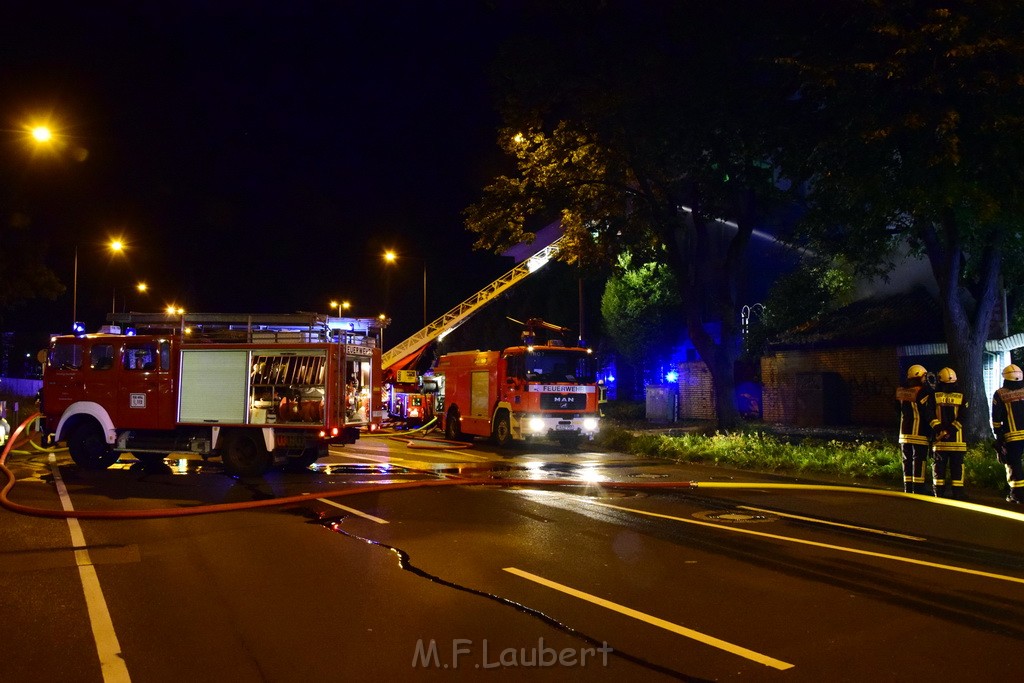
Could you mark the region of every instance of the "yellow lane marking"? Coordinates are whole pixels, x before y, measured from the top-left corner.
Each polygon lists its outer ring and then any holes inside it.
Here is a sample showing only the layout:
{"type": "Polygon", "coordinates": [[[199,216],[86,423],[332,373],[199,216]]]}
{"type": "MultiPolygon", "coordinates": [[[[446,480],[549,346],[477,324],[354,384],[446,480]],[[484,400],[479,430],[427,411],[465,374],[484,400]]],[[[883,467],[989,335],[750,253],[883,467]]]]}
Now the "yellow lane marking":
{"type": "Polygon", "coordinates": [[[617,509],[642,515],[661,518],[700,526],[704,526],[726,531],[745,534],[850,553],[880,558],[911,564],[1017,583],[1024,584],[1024,578],[1011,576],[903,557],[813,541],[735,527],[717,524],[635,509],[593,501],[589,501],[596,505],[617,509]]]}
{"type": "Polygon", "coordinates": [[[711,646],[775,669],[781,670],[792,669],[794,665],[768,656],[645,613],[598,597],[513,567],[505,567],[504,571],[591,603],[711,646]]]}
{"type": "Polygon", "coordinates": [[[748,506],[736,506],[740,509],[772,514],[777,516],[815,523],[868,532],[915,541],[923,541],[928,540],[925,538],[902,534],[885,530],[846,524],[810,517],[803,516],[771,510],[748,506]]]}
{"type": "Polygon", "coordinates": [[[808,484],[741,482],[693,482],[697,488],[708,489],[778,490],[823,492],[834,493],[852,493],[901,498],[919,503],[944,506],[973,511],[992,516],[1001,517],[1015,521],[1024,522],[1024,513],[970,502],[888,490],[861,487],[808,484]]]}
{"type": "Polygon", "coordinates": [[[346,511],[356,515],[375,522],[379,524],[389,524],[387,520],[374,516],[351,507],[340,504],[325,498],[317,498],[318,501],[326,504],[346,511]]]}

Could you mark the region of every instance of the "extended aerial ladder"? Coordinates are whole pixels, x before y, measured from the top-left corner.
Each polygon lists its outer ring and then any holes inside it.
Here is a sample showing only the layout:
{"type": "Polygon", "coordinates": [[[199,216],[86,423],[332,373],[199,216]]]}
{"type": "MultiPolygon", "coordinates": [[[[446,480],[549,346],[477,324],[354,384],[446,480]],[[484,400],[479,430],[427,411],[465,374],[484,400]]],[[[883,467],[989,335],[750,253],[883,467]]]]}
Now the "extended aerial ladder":
{"type": "Polygon", "coordinates": [[[557,254],[564,237],[560,237],[522,262],[463,302],[395,346],[382,355],[382,368],[386,374],[390,367],[416,353],[430,342],[443,337],[454,330],[483,306],[492,301],[499,295],[544,266],[557,254]]]}

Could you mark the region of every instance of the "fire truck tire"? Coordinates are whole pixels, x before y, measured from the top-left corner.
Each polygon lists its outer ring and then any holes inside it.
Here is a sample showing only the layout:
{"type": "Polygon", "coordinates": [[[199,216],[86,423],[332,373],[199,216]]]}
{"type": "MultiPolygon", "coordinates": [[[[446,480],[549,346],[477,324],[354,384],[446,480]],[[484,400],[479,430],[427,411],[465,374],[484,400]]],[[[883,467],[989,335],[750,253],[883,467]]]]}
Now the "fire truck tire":
{"type": "Polygon", "coordinates": [[[79,467],[89,470],[103,470],[118,461],[118,454],[112,450],[105,440],[101,426],[91,419],[87,419],[74,427],[67,439],[68,448],[72,459],[79,467]]]}
{"type": "Polygon", "coordinates": [[[513,441],[510,424],[510,417],[508,411],[502,410],[497,413],[492,432],[492,439],[495,445],[504,448],[510,446],[513,441]]]}
{"type": "Polygon", "coordinates": [[[460,441],[464,439],[461,431],[460,418],[460,414],[457,407],[451,407],[448,412],[445,421],[445,438],[450,441],[460,441]]]}
{"type": "Polygon", "coordinates": [[[244,477],[253,477],[260,476],[270,469],[273,459],[259,435],[243,431],[228,435],[222,451],[222,460],[225,468],[229,473],[244,477]]]}

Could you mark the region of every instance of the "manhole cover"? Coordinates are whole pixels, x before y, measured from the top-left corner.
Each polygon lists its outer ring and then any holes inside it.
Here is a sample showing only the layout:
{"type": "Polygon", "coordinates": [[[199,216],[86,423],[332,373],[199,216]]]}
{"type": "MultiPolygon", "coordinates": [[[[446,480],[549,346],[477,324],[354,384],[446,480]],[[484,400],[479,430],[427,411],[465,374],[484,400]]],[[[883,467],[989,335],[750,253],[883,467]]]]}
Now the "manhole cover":
{"type": "Polygon", "coordinates": [[[779,518],[769,514],[732,510],[714,510],[712,511],[704,511],[693,513],[693,517],[706,521],[736,524],[770,522],[775,521],[779,518]]]}

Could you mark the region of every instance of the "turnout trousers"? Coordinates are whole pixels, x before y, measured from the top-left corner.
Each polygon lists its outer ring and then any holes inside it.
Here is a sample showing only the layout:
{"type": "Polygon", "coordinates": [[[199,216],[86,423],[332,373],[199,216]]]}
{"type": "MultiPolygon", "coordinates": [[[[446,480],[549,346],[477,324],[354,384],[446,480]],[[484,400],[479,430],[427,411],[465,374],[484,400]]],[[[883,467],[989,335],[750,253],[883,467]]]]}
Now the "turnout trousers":
{"type": "Polygon", "coordinates": [[[905,443],[900,444],[902,458],[904,481],[904,491],[910,493],[917,493],[922,494],[926,493],[926,468],[929,449],[928,445],[905,443]]]}
{"type": "Polygon", "coordinates": [[[961,451],[943,451],[935,450],[933,454],[933,492],[936,497],[951,497],[960,501],[965,498],[964,479],[964,459],[965,453],[961,451]],[[947,488],[947,474],[951,488],[951,493],[947,488]]]}
{"type": "Polygon", "coordinates": [[[1006,469],[1009,492],[1007,500],[1013,502],[1024,503],[1024,467],[1022,467],[1022,456],[1024,456],[1024,441],[1014,441],[1006,444],[1006,454],[1003,459],[1003,463],[1006,469]]]}

